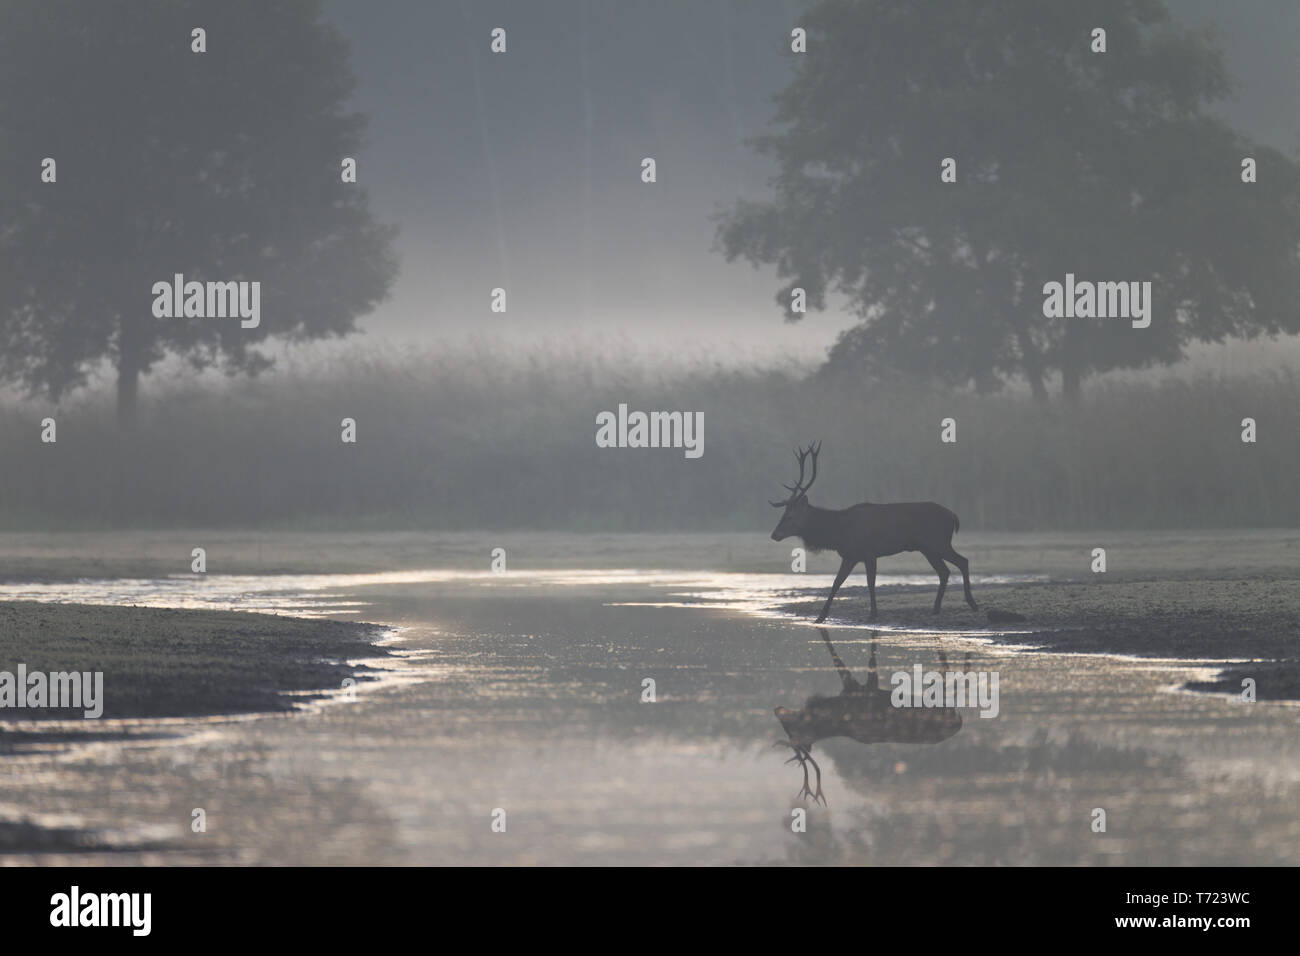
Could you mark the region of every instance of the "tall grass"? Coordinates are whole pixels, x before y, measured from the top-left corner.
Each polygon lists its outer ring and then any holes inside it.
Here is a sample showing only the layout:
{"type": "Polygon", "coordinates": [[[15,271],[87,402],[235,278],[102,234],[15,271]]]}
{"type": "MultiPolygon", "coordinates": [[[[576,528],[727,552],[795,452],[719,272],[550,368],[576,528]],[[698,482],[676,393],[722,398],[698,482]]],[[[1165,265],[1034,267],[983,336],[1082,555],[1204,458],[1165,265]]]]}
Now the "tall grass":
{"type": "Polygon", "coordinates": [[[839,506],[863,500],[937,500],[958,511],[964,527],[1010,530],[1296,526],[1300,517],[1300,448],[1296,428],[1300,383],[1293,373],[1093,385],[1077,408],[1036,405],[1028,396],[948,394],[917,384],[838,380],[791,370],[735,370],[697,362],[672,372],[648,365],[585,359],[577,351],[551,350],[508,359],[488,351],[403,357],[363,357],[228,383],[146,383],[139,428],[120,434],[108,392],[87,393],[57,408],[11,401],[0,408],[0,528],[13,529],[151,526],[623,530],[768,529],[776,514],[765,502],[794,477],[793,445],[815,439],[825,441],[814,502],[839,506]],[[633,409],[703,411],[705,455],[692,461],[675,449],[598,449],[595,415],[622,402],[633,409]],[[57,418],[57,444],[40,442],[40,418],[57,418]],[[357,420],[358,443],[340,442],[340,419],[357,420]],[[940,420],[957,420],[957,443],[940,443],[940,420]],[[1244,417],[1258,420],[1258,443],[1239,440],[1244,417]]]}

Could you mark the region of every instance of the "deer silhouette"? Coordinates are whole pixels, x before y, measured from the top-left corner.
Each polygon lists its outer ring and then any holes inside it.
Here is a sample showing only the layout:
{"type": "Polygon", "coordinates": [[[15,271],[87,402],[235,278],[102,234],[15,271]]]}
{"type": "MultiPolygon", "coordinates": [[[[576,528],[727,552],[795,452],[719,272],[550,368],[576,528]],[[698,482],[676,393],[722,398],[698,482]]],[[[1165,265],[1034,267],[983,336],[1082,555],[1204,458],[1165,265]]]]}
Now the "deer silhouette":
{"type": "MultiPolygon", "coordinates": [[[[846,737],[864,744],[885,743],[935,744],[954,736],[963,726],[962,714],[956,707],[900,708],[892,704],[890,690],[879,685],[875,641],[871,645],[866,684],[859,683],[838,656],[826,629],[818,628],[842,683],[842,689],[837,696],[812,696],[797,710],[777,706],[774,712],[788,737],[774,746],[789,746],[795,754],[785,763],[798,762],[803,772],[803,787],[798,796],[826,805],[822,792],[820,768],[810,752],[815,742],[834,737],[846,737]],[[809,786],[809,765],[816,774],[815,789],[809,786]]],[[[941,650],[939,657],[942,670],[948,672],[947,656],[941,650]]]]}
{"type": "Polygon", "coordinates": [[[968,560],[953,549],[951,539],[960,527],[957,514],[933,502],[916,502],[877,504],[866,502],[837,510],[811,506],[806,496],[817,476],[817,460],[821,445],[816,443],[795,451],[800,474],[795,486],[783,486],[792,493],[785,499],[768,503],[785,510],[771,536],[776,542],[797,535],[811,551],[833,550],[841,556],[841,563],[825,605],[815,623],[823,622],[841,585],[858,563],[863,563],[867,572],[872,620],[877,614],[875,587],[878,558],[906,551],[919,551],[926,557],[940,578],[933,611],[938,614],[950,574],[945,561],[953,563],[962,573],[966,602],[972,610],[979,609],[971,593],[968,560]],[[804,485],[805,462],[811,458],[812,475],[804,485]]]}

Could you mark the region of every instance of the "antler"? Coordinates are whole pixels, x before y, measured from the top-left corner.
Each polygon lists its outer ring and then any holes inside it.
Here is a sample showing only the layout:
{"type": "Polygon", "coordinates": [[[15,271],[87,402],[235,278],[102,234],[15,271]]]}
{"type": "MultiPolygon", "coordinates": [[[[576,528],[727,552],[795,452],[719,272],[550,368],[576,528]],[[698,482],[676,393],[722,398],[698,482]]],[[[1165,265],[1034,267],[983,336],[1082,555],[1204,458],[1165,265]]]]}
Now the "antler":
{"type": "Polygon", "coordinates": [[[821,445],[819,440],[817,443],[809,445],[807,452],[811,455],[812,469],[812,474],[806,486],[801,490],[805,493],[810,490],[817,477],[817,461],[821,445]]]}
{"type": "Polygon", "coordinates": [[[798,762],[803,773],[803,787],[795,799],[810,798],[815,804],[828,805],[822,792],[820,767],[812,756],[809,749],[798,745],[789,740],[778,740],[772,746],[777,747],[786,746],[792,749],[794,755],[784,762],[790,763],[798,762]],[[815,791],[809,786],[808,764],[811,764],[816,774],[816,786],[815,791]]]}
{"type": "Polygon", "coordinates": [[[794,486],[782,484],[791,494],[787,499],[780,501],[768,501],[773,507],[784,507],[808,491],[816,480],[817,472],[817,459],[822,442],[811,443],[807,448],[799,448],[794,453],[799,464],[799,476],[794,486]],[[805,486],[804,482],[805,463],[811,455],[812,474],[805,486]]]}
{"type": "Polygon", "coordinates": [[[794,756],[785,762],[792,763],[798,761],[803,774],[803,786],[796,799],[809,798],[816,804],[826,805],[826,800],[822,792],[820,768],[809,751],[798,747],[794,747],[794,756]],[[809,786],[808,764],[811,764],[816,774],[816,787],[815,791],[809,786]]]}

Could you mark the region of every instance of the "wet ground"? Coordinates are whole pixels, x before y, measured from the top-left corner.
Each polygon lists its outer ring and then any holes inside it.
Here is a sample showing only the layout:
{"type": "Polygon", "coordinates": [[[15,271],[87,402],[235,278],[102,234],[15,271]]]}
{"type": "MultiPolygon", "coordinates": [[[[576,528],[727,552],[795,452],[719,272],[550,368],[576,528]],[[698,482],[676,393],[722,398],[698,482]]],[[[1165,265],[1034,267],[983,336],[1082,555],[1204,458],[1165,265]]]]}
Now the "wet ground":
{"type": "MultiPolygon", "coordinates": [[[[1076,601],[1085,625],[1104,632],[1107,598],[1087,572],[1063,581],[1051,562],[1015,561],[1011,553],[1059,554],[1055,545],[1007,539],[1000,553],[971,555],[977,598],[1031,614],[1027,627],[995,628],[956,602],[937,628],[926,612],[934,594],[920,569],[881,577],[881,618],[874,630],[859,623],[863,595],[847,591],[824,632],[805,623],[828,577],[767,571],[610,570],[671,565],[663,556],[730,551],[733,566],[749,562],[750,542],[678,540],[678,546],[608,539],[594,570],[520,568],[503,574],[434,566],[415,553],[405,571],[374,569],[383,541],[358,542],[352,553],[365,575],[285,578],[258,576],[246,550],[241,580],[223,576],[100,581],[26,580],[0,588],[0,596],[296,610],[386,624],[401,626],[388,678],[311,704],[302,713],[250,717],[91,722],[103,739],[67,743],[50,731],[0,757],[0,862],[355,864],[523,863],[1210,864],[1300,863],[1300,707],[1179,689],[1255,652],[1230,636],[1205,656],[1154,644],[1099,653],[1027,650],[1032,637],[1069,628],[1050,615],[1076,601]],[[962,708],[960,726],[931,743],[870,702],[872,643],[883,688],[896,672],[940,666],[999,675],[997,717],[962,708]],[[811,748],[826,805],[799,796],[804,778],[776,710],[844,716],[858,738],[816,739],[811,748]],[[203,809],[207,832],[193,833],[194,810],[203,809]],[[1093,831],[1098,809],[1105,810],[1106,832],[1093,831]],[[792,830],[802,809],[807,832],[792,830]]],[[[1217,582],[1211,612],[1235,593],[1232,582],[1272,574],[1285,585],[1289,537],[1256,544],[1280,556],[1267,570],[1196,570],[1192,559],[1105,586],[1145,589],[1153,611],[1193,600],[1187,581],[1217,582]]],[[[1115,591],[1116,622],[1141,617],[1140,593],[1115,591]]],[[[313,570],[333,575],[338,557],[325,548],[313,570]]],[[[149,560],[156,543],[105,564],[149,560]]],[[[576,563],[567,538],[554,543],[558,561],[576,563]]],[[[1236,610],[1248,615],[1264,590],[1236,610]]]]}

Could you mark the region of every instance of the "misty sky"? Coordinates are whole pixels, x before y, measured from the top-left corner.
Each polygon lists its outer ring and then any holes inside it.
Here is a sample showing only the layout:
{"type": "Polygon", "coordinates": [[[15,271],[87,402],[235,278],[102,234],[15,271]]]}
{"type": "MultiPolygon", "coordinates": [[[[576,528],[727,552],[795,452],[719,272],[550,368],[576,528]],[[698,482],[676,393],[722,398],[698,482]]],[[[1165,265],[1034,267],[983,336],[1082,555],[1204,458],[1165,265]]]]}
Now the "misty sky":
{"type": "MultiPolygon", "coordinates": [[[[372,341],[456,343],[465,339],[625,341],[643,349],[691,354],[818,357],[852,317],[829,312],[787,326],[774,299],[776,278],[713,252],[713,209],[742,196],[766,198],[765,182],[773,169],[743,142],[763,129],[772,111],[770,97],[788,81],[793,63],[787,36],[805,5],[798,0],[604,0],[465,0],[458,2],[326,0],[326,12],[353,44],[353,67],[360,81],[354,105],[372,118],[359,172],[380,217],[401,226],[402,271],[392,298],[360,323],[372,341]],[[508,315],[489,312],[489,289],[500,284],[509,290],[508,315]],[[508,53],[489,53],[489,31],[498,25],[508,30],[508,53]],[[658,160],[658,184],[640,183],[640,160],[647,155],[658,160]]],[[[1300,58],[1300,5],[1291,0],[1256,0],[1232,5],[1209,0],[1170,0],[1169,8],[1188,24],[1216,23],[1239,93],[1225,109],[1233,125],[1293,155],[1300,146],[1300,58]]]]}

